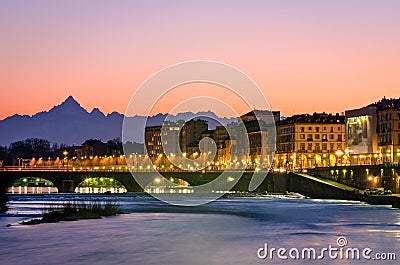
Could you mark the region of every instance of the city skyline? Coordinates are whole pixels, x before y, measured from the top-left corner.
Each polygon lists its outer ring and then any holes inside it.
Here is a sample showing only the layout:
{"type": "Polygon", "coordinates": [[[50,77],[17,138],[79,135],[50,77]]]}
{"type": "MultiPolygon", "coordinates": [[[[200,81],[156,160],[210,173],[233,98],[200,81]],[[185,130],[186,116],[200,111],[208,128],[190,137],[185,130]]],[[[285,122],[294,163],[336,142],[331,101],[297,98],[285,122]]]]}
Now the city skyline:
{"type": "MultiPolygon", "coordinates": [[[[333,2],[301,1],[288,4],[283,1],[255,1],[250,4],[238,2],[205,2],[188,3],[177,1],[164,2],[160,1],[139,2],[121,1],[114,3],[99,1],[95,5],[76,1],[62,2],[45,1],[25,2],[2,2],[0,10],[0,33],[3,37],[0,63],[2,95],[0,99],[0,120],[17,113],[30,115],[50,108],[70,95],[75,96],[86,109],[100,108],[104,113],[118,112],[123,114],[133,92],[148,77],[169,65],[189,60],[203,59],[223,62],[238,68],[251,77],[261,88],[273,109],[280,109],[283,117],[299,113],[327,112],[335,113],[364,106],[367,102],[375,102],[384,96],[397,99],[400,80],[397,71],[400,65],[400,43],[397,12],[400,2],[390,0],[385,2],[367,1],[337,1],[333,2]]],[[[238,100],[226,96],[226,91],[204,84],[200,91],[237,104],[238,100]]],[[[198,95],[195,85],[185,85],[180,100],[198,95]]],[[[168,112],[172,104],[168,97],[158,108],[158,112],[168,112]]],[[[249,110],[239,106],[240,114],[249,110]]]]}

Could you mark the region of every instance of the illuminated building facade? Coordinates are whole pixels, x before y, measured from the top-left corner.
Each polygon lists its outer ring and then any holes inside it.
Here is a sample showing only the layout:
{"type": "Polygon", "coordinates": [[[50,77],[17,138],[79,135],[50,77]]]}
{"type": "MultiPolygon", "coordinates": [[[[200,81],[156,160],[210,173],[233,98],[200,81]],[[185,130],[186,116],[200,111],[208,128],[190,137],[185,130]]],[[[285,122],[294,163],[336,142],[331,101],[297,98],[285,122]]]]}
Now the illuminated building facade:
{"type": "Polygon", "coordinates": [[[216,166],[216,168],[224,168],[228,165],[230,165],[231,155],[232,141],[235,141],[230,139],[228,131],[224,126],[216,126],[215,130],[213,132],[213,139],[216,145],[217,149],[217,154],[215,158],[214,157],[214,162],[216,166]]]}
{"type": "Polygon", "coordinates": [[[400,113],[400,99],[384,99],[359,109],[351,110],[345,112],[346,118],[346,151],[349,155],[349,159],[348,163],[353,165],[368,164],[380,164],[388,162],[398,162],[400,157],[400,144],[399,140],[400,136],[400,113]]]}
{"type": "Polygon", "coordinates": [[[326,166],[341,165],[346,157],[345,152],[344,137],[345,125],[344,116],[337,114],[335,115],[323,113],[314,113],[313,115],[305,114],[292,116],[280,121],[276,123],[277,137],[277,147],[274,159],[274,166],[286,168],[290,169],[305,168],[317,166],[326,166]]]}
{"type": "Polygon", "coordinates": [[[177,154],[180,152],[180,148],[179,137],[180,130],[185,121],[181,120],[176,122],[165,121],[162,126],[149,126],[145,128],[145,144],[148,154],[151,159],[158,158],[166,155],[177,154]]]}
{"type": "Polygon", "coordinates": [[[400,99],[384,99],[379,102],[377,109],[377,122],[378,144],[378,150],[379,156],[383,162],[393,162],[398,163],[400,159],[400,99]]]}
{"type": "Polygon", "coordinates": [[[162,127],[161,125],[159,126],[149,126],[145,128],[145,144],[147,151],[148,156],[152,159],[156,158],[159,156],[164,154],[164,151],[162,146],[161,133],[162,127]]]}
{"type": "Polygon", "coordinates": [[[179,154],[181,150],[180,151],[179,135],[182,127],[185,123],[184,120],[179,120],[175,122],[165,121],[164,121],[162,129],[162,143],[164,147],[164,151],[166,155],[175,155],[179,154]]]}
{"type": "Polygon", "coordinates": [[[268,142],[273,138],[275,138],[275,123],[280,120],[280,111],[257,110],[253,110],[243,115],[238,119],[239,123],[242,121],[246,129],[249,142],[249,154],[247,158],[248,159],[238,158],[239,161],[233,161],[233,163],[241,162],[243,163],[245,159],[249,168],[255,168],[259,167],[266,168],[271,164],[273,157],[268,155],[273,153],[274,146],[268,142]]]}
{"type": "MultiPolygon", "coordinates": [[[[231,167],[246,166],[250,168],[255,167],[259,167],[270,164],[272,158],[265,155],[269,151],[268,138],[268,130],[273,128],[273,126],[268,126],[263,120],[259,120],[258,118],[271,120],[271,124],[274,124],[276,120],[279,120],[279,112],[262,111],[256,110],[258,116],[252,111],[238,118],[238,122],[243,122],[249,141],[249,150],[242,150],[238,151],[237,139],[230,139],[228,131],[224,126],[216,126],[215,130],[208,130],[208,123],[204,120],[191,120],[185,123],[183,121],[173,122],[164,122],[164,126],[150,126],[145,128],[145,143],[148,154],[152,161],[161,164],[168,155],[177,154],[181,151],[183,156],[194,159],[201,155],[209,155],[213,152],[202,153],[200,149],[200,141],[204,146],[205,150],[214,150],[216,155],[210,165],[210,169],[223,169],[227,167],[231,167]],[[210,138],[214,141],[201,141],[205,138],[210,138]],[[242,156],[238,154],[248,154],[248,156],[242,156]]],[[[226,125],[231,132],[239,129],[238,123],[233,123],[226,125]]]]}
{"type": "Polygon", "coordinates": [[[377,154],[378,149],[377,138],[377,116],[376,111],[377,107],[374,103],[370,105],[359,109],[349,110],[345,111],[346,123],[346,152],[350,158],[348,162],[350,164],[374,164],[379,163],[380,158],[377,154]]]}

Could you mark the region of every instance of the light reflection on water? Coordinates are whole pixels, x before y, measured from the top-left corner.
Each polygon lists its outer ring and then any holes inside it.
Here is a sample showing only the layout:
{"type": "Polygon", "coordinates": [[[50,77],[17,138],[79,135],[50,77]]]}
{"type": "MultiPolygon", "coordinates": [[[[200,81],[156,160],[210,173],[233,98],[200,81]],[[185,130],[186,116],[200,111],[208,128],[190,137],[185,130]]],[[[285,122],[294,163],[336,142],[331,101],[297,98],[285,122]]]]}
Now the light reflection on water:
{"type": "MultiPolygon", "coordinates": [[[[58,189],[55,187],[50,187],[22,186],[12,186],[7,189],[7,193],[14,195],[15,194],[19,195],[23,194],[27,195],[28,194],[47,194],[58,193],[58,189]]],[[[76,193],[90,194],[94,194],[111,193],[111,194],[118,193],[125,193],[128,191],[124,188],[112,187],[77,187],[75,190],[76,193]]]]}
{"type": "MultiPolygon", "coordinates": [[[[266,242],[273,247],[325,247],[329,244],[334,245],[339,234],[346,236],[351,247],[368,247],[382,251],[398,250],[400,246],[400,212],[385,206],[372,206],[357,202],[328,200],[298,200],[255,198],[240,198],[222,199],[209,204],[197,207],[180,207],[167,205],[143,194],[105,195],[50,194],[30,196],[12,196],[10,204],[11,209],[10,213],[0,218],[0,260],[12,264],[90,264],[195,264],[309,264],[311,261],[262,261],[257,259],[256,250],[266,242]],[[61,205],[65,200],[84,201],[110,200],[118,202],[128,214],[95,220],[84,220],[32,226],[21,226],[4,227],[9,223],[15,224],[20,221],[39,216],[47,205],[61,205]]],[[[352,264],[369,263],[364,261],[329,260],[318,264],[352,264]]]]}

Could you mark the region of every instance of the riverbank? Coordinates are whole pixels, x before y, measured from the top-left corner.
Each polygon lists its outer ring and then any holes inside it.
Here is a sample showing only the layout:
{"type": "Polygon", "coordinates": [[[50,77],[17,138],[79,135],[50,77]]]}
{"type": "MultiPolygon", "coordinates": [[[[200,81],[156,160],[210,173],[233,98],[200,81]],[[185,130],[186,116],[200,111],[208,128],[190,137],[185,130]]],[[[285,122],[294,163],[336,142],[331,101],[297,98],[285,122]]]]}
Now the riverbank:
{"type": "Polygon", "coordinates": [[[363,197],[363,201],[367,202],[368,204],[375,205],[392,205],[393,208],[400,208],[400,197],[396,195],[374,195],[370,196],[365,196],[363,197]]]}

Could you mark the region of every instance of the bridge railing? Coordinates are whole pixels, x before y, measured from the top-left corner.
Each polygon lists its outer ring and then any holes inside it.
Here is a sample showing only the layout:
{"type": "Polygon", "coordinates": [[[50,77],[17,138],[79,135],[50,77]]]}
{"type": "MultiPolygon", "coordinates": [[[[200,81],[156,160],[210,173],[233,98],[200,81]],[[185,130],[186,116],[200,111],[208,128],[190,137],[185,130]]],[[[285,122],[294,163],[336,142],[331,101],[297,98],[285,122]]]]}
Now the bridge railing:
{"type": "MultiPolygon", "coordinates": [[[[115,167],[115,166],[106,167],[102,166],[103,167],[93,166],[87,167],[54,166],[48,167],[50,166],[34,166],[32,167],[28,166],[24,167],[12,166],[6,166],[1,168],[0,167],[0,171],[7,171],[38,172],[96,172],[152,172],[154,171],[147,168],[141,169],[133,168],[126,166],[115,167]]],[[[160,169],[159,172],[197,172],[202,171],[203,173],[210,172],[222,172],[225,170],[194,170],[172,169],[160,169]]],[[[235,169],[228,169],[224,171],[234,172],[238,172],[243,170],[235,169]]],[[[255,171],[250,169],[245,172],[251,172],[255,171]]]]}

